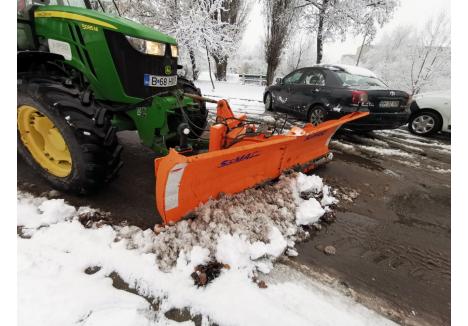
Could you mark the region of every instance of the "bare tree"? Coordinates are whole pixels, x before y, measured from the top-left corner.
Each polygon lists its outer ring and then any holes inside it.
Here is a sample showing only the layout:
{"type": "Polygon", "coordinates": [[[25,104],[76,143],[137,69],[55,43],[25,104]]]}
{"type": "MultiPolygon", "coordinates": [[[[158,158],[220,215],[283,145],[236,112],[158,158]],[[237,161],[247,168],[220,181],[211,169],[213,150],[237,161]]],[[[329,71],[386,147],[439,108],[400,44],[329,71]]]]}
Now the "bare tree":
{"type": "Polygon", "coordinates": [[[412,93],[416,94],[420,92],[421,88],[425,86],[433,77],[434,73],[437,73],[445,65],[450,65],[450,53],[449,49],[450,43],[450,22],[447,14],[443,12],[439,16],[428,21],[423,32],[420,36],[420,42],[414,50],[411,56],[412,61],[411,68],[411,75],[412,93]]]}
{"type": "Polygon", "coordinates": [[[276,70],[280,62],[280,58],[284,47],[286,44],[291,31],[292,24],[295,11],[296,1],[294,0],[264,0],[264,5],[266,20],[265,54],[265,58],[267,65],[267,85],[271,85],[276,70]]]}
{"type": "Polygon", "coordinates": [[[450,43],[450,24],[448,15],[444,13],[430,19],[422,29],[418,30],[408,26],[402,26],[397,28],[391,33],[383,37],[381,42],[369,48],[362,56],[361,60],[364,66],[374,71],[391,86],[397,88],[405,90],[413,95],[423,91],[446,89],[450,87],[450,58],[451,54],[450,43]]]}
{"type": "Polygon", "coordinates": [[[313,56],[314,48],[310,38],[306,33],[300,32],[295,35],[296,36],[291,36],[289,44],[284,54],[283,64],[281,68],[285,72],[289,72],[297,69],[306,65],[313,65],[313,56]]]}

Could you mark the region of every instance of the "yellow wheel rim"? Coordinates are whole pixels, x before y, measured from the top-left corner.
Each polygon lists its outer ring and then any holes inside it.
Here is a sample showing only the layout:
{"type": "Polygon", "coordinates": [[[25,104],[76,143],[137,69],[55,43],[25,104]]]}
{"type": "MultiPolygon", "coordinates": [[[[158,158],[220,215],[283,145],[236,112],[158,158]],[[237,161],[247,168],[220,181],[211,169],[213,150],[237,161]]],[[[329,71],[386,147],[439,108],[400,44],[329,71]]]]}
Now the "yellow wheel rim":
{"type": "Polygon", "coordinates": [[[37,163],[45,170],[57,177],[66,177],[71,173],[72,167],[72,159],[67,145],[63,137],[52,121],[32,106],[23,105],[18,107],[17,118],[18,130],[20,134],[21,141],[29,151],[37,163]]]}

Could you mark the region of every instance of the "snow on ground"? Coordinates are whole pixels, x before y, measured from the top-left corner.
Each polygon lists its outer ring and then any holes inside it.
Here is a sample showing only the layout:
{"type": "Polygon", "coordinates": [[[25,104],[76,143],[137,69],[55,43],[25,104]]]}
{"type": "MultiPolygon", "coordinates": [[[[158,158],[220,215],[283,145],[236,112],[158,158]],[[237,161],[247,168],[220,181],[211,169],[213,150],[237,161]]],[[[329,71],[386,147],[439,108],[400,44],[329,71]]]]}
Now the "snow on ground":
{"type": "Polygon", "coordinates": [[[385,130],[373,131],[377,134],[381,134],[385,136],[391,137],[401,142],[416,145],[427,147],[430,147],[441,152],[446,153],[451,153],[451,144],[445,144],[433,138],[427,138],[411,134],[407,130],[399,129],[394,129],[392,130],[385,130]]]}
{"type": "MultiPolygon", "coordinates": [[[[249,113],[250,115],[257,116],[263,114],[265,111],[263,101],[263,93],[266,86],[248,84],[242,85],[237,79],[232,76],[228,80],[227,82],[222,82],[214,81],[215,89],[212,88],[208,73],[202,73],[199,78],[195,83],[196,86],[200,88],[203,95],[215,99],[215,100],[224,99],[228,100],[232,110],[236,113],[249,113]]],[[[209,102],[207,106],[209,110],[214,112],[216,105],[209,102]]]]}
{"type": "Polygon", "coordinates": [[[20,325],[172,325],[177,323],[166,318],[164,313],[173,308],[188,308],[193,315],[202,314],[203,324],[240,325],[389,325],[393,323],[351,300],[339,292],[318,282],[299,277],[287,278],[294,273],[280,272],[281,277],[269,276],[267,289],[261,289],[251,280],[251,276],[274,270],[273,261],[289,248],[294,252],[294,242],[308,235],[298,224],[315,222],[328,209],[327,205],[335,202],[330,190],[319,177],[300,174],[289,174],[274,185],[268,185],[263,189],[251,189],[241,194],[210,202],[198,209],[197,218],[191,223],[184,221],[156,235],[150,230],[144,231],[132,226],[110,226],[97,223],[87,229],[80,223],[78,214],[93,211],[88,208],[75,209],[58,199],[35,198],[28,194],[18,192],[18,301],[20,325]],[[222,270],[221,275],[205,287],[196,287],[190,275],[196,265],[207,262],[212,258],[230,266],[222,270]],[[314,206],[312,211],[303,210],[304,206],[314,206]],[[132,290],[124,292],[126,286],[132,290]]]}
{"type": "Polygon", "coordinates": [[[365,151],[381,155],[400,156],[400,157],[409,158],[414,158],[414,156],[408,153],[398,149],[384,148],[379,147],[375,146],[358,145],[354,145],[365,151]]]}

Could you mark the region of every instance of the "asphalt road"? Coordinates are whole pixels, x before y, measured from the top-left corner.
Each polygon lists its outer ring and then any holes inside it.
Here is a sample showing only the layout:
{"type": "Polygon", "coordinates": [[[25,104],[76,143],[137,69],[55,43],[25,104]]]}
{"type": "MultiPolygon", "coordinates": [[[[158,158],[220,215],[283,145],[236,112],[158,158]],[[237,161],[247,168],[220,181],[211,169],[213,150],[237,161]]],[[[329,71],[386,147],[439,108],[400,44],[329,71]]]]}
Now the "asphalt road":
{"type": "MultiPolygon", "coordinates": [[[[299,256],[294,258],[295,263],[337,277],[344,285],[371,298],[383,300],[387,306],[380,306],[381,312],[404,324],[450,325],[450,190],[450,137],[443,135],[431,140],[415,137],[401,130],[360,135],[347,132],[338,134],[330,145],[336,157],[328,166],[317,171],[327,184],[338,190],[340,200],[336,222],[324,228],[310,240],[298,245],[299,256]],[[323,247],[332,244],[336,249],[336,255],[324,255],[323,247]]],[[[155,209],[153,152],[139,145],[136,135],[130,131],[118,135],[124,147],[123,159],[125,164],[118,178],[102,191],[90,197],[82,197],[66,194],[58,194],[75,206],[89,206],[110,212],[115,223],[125,220],[129,223],[144,228],[150,228],[160,221],[155,209]]],[[[18,188],[39,195],[44,195],[52,189],[18,157],[18,188]]]]}

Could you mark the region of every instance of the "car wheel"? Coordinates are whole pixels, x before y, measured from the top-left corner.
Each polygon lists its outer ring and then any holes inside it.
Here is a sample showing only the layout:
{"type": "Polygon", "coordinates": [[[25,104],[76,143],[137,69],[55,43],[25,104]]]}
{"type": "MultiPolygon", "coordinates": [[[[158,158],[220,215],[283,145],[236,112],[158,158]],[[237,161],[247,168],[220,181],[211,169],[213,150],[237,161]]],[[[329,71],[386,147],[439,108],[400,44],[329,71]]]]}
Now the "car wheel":
{"type": "Polygon", "coordinates": [[[441,129],[442,121],[440,117],[437,113],[429,111],[422,111],[417,113],[410,117],[408,124],[408,128],[411,133],[422,136],[427,136],[431,135],[435,133],[441,129]]]}
{"type": "Polygon", "coordinates": [[[326,117],[326,112],[323,108],[319,106],[315,106],[309,110],[308,117],[308,123],[309,121],[312,125],[316,126],[324,122],[326,117]]]}
{"type": "Polygon", "coordinates": [[[273,106],[272,97],[271,93],[266,93],[265,98],[264,105],[265,103],[265,110],[267,111],[271,111],[273,110],[273,106]]]}

